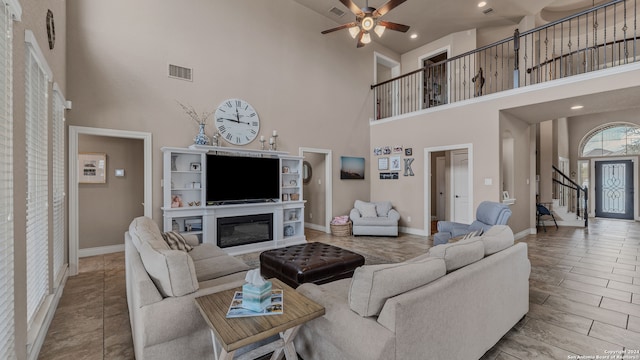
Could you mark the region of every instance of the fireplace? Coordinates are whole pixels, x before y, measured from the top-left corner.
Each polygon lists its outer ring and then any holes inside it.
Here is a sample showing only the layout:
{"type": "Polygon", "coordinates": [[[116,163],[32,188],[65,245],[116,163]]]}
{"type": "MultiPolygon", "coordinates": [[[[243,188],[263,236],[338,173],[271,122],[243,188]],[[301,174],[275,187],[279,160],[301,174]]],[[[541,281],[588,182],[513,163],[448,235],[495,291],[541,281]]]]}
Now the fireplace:
{"type": "Polygon", "coordinates": [[[273,214],[263,214],[240,216],[218,218],[216,222],[217,230],[217,245],[221,248],[231,247],[273,240],[273,214]]]}

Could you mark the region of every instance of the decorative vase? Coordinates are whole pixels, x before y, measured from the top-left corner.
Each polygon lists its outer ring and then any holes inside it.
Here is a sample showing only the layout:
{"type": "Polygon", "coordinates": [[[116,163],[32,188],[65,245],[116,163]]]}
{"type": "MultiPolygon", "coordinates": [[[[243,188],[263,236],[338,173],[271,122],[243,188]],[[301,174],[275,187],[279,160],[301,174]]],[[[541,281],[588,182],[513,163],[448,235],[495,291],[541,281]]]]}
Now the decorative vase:
{"type": "Polygon", "coordinates": [[[194,138],[194,143],[197,145],[209,145],[210,141],[209,137],[205,134],[204,130],[205,128],[205,124],[199,124],[199,132],[194,138]]]}

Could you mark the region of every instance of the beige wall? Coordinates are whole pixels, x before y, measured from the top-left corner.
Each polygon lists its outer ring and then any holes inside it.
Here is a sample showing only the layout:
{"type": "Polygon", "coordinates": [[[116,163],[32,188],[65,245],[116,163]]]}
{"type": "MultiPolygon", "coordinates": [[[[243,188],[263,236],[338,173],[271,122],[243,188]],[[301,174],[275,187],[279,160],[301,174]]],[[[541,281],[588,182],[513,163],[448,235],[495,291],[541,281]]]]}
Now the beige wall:
{"type": "Polygon", "coordinates": [[[557,156],[569,159],[570,158],[569,143],[569,134],[568,119],[565,117],[556,120],[556,129],[557,133],[555,145],[557,149],[557,156]]]}
{"type": "Polygon", "coordinates": [[[557,158],[554,158],[554,144],[553,140],[554,136],[553,128],[553,120],[547,120],[539,124],[539,139],[540,145],[538,154],[539,160],[539,182],[538,186],[539,194],[539,201],[544,203],[552,201],[552,165],[557,165],[557,158]]]}
{"type": "Polygon", "coordinates": [[[500,117],[500,127],[502,135],[507,131],[513,139],[514,148],[513,149],[513,180],[514,190],[509,189],[510,197],[516,200],[514,204],[509,206],[515,216],[510,217],[508,224],[515,230],[520,231],[532,227],[530,216],[525,216],[533,209],[535,204],[532,200],[532,194],[535,190],[535,177],[531,177],[532,162],[531,149],[536,147],[531,142],[531,132],[535,130],[535,125],[526,122],[512,115],[501,112],[500,117]]]}
{"type": "MultiPolygon", "coordinates": [[[[189,146],[198,129],[175,102],[191,103],[198,111],[213,111],[224,99],[240,97],[254,106],[261,119],[261,134],[267,136],[277,128],[279,149],[296,154],[299,147],[324,148],[333,150],[334,178],[333,215],[349,212],[355,199],[369,198],[369,179],[355,183],[339,180],[339,155],[369,157],[368,122],[374,110],[370,88],[374,75],[372,65],[374,50],[386,54],[392,53],[374,43],[358,50],[348,33],[321,35],[320,31],[334,25],[330,20],[290,0],[255,1],[247,0],[225,1],[188,1],[180,3],[148,0],[134,1],[70,0],[68,4],[69,51],[69,96],[75,103],[68,122],[73,125],[151,132],[153,137],[153,218],[161,223],[161,146],[189,146]],[[193,68],[194,82],[170,79],[166,76],[169,63],[193,68]]],[[[259,143],[255,141],[246,148],[259,149],[259,143]]],[[[211,136],[214,128],[208,124],[207,133],[211,136]]]]}
{"type": "Polygon", "coordinates": [[[106,184],[78,184],[79,248],[83,249],[124,244],[123,233],[127,231],[132,219],[144,215],[143,203],[144,197],[143,169],[144,171],[143,140],[138,140],[86,135],[80,135],[78,141],[79,152],[105,153],[107,157],[106,176],[106,184]],[[125,169],[125,177],[115,177],[115,169],[125,169]]]}
{"type": "Polygon", "coordinates": [[[401,55],[401,65],[402,73],[407,73],[422,67],[419,60],[426,55],[433,54],[437,51],[446,48],[450,49],[449,57],[451,57],[476,49],[476,30],[473,29],[468,30],[448,35],[428,44],[401,55]]]}

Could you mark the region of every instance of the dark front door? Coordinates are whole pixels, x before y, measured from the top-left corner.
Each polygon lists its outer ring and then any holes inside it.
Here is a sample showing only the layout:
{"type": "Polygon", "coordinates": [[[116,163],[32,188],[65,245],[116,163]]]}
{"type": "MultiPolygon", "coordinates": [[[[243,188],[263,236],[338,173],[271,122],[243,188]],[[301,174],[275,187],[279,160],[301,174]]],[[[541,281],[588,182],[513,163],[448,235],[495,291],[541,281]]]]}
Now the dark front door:
{"type": "Polygon", "coordinates": [[[633,207],[633,164],[631,160],[625,160],[623,161],[597,161],[595,167],[595,173],[596,179],[595,184],[596,206],[595,211],[597,217],[624,219],[633,219],[634,214],[633,207]]]}

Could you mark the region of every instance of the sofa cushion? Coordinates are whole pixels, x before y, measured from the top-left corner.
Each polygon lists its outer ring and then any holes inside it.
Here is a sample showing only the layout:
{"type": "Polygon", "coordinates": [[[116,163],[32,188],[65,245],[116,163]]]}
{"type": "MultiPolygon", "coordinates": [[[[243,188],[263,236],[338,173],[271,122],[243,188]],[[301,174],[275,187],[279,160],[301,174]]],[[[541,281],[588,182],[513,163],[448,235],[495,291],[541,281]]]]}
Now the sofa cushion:
{"type": "Polygon", "coordinates": [[[392,204],[388,201],[383,201],[385,202],[375,202],[377,215],[379,217],[387,217],[389,212],[392,208],[392,204]]]}
{"type": "Polygon", "coordinates": [[[193,250],[193,246],[190,245],[180,233],[172,231],[162,233],[163,238],[168,245],[172,250],[178,250],[186,252],[193,250]]]}
{"type": "Polygon", "coordinates": [[[512,230],[509,226],[505,225],[496,225],[490,228],[487,232],[485,232],[481,238],[484,244],[485,256],[487,256],[503,250],[513,245],[514,243],[514,235],[512,230]]]}
{"type": "Polygon", "coordinates": [[[442,258],[445,262],[447,272],[450,272],[480,260],[484,257],[484,243],[477,236],[469,239],[463,240],[457,242],[438,245],[429,249],[429,253],[431,257],[442,258]]]}
{"type": "Polygon", "coordinates": [[[205,281],[235,273],[251,269],[245,263],[231,256],[217,256],[210,258],[202,259],[194,262],[195,272],[197,281],[205,281]]]}
{"type": "Polygon", "coordinates": [[[210,258],[227,255],[227,253],[216,245],[208,243],[204,243],[197,246],[194,246],[192,251],[188,253],[190,255],[194,262],[205,259],[210,258]]]}
{"type": "Polygon", "coordinates": [[[445,262],[441,259],[435,258],[428,258],[421,261],[393,264],[367,265],[357,268],[352,279],[348,297],[350,308],[361,316],[375,316],[379,314],[385,302],[389,298],[424,285],[446,274],[445,262]]]}
{"type": "Polygon", "coordinates": [[[376,206],[376,205],[372,203],[360,202],[356,208],[360,213],[363,218],[373,218],[377,217],[376,206]]]}
{"type": "Polygon", "coordinates": [[[398,226],[398,221],[394,219],[390,219],[387,217],[365,217],[361,218],[352,220],[354,226],[398,226]]]}
{"type": "Polygon", "coordinates": [[[199,287],[196,275],[194,264],[190,256],[185,252],[177,250],[163,249],[154,249],[149,242],[141,242],[139,250],[140,256],[145,269],[163,297],[176,297],[185,295],[196,291],[199,287]]]}
{"type": "Polygon", "coordinates": [[[140,251],[140,244],[143,242],[147,242],[154,249],[162,249],[169,250],[170,248],[164,240],[162,234],[159,229],[157,224],[149,217],[142,216],[134,219],[129,226],[129,233],[136,248],[140,251]]]}

